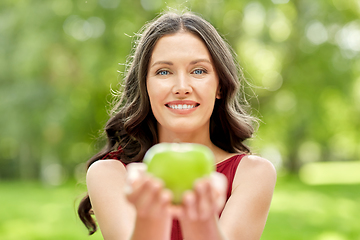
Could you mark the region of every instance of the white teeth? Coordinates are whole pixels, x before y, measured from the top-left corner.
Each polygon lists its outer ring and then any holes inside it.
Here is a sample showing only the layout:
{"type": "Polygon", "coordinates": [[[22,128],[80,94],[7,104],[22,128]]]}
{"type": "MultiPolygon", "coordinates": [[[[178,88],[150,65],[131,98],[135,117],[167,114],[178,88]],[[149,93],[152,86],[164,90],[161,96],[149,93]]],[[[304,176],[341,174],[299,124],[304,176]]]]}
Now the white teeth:
{"type": "Polygon", "coordinates": [[[180,104],[178,105],[169,105],[170,108],[175,109],[190,109],[196,107],[193,105],[180,104]]]}

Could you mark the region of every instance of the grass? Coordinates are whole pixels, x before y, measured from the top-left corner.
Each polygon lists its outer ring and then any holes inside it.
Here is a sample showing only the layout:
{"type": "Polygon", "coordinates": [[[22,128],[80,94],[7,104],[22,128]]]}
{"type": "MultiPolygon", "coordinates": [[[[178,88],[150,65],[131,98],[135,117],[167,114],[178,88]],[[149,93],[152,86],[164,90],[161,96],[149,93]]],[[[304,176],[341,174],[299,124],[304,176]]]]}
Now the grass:
{"type": "Polygon", "coordinates": [[[360,207],[360,185],[324,185],[310,186],[303,183],[293,176],[279,177],[275,191],[267,223],[261,240],[285,239],[298,240],[308,239],[315,240],[360,240],[360,229],[359,225],[360,207]]]}
{"type": "MultiPolygon", "coordinates": [[[[289,176],[278,177],[278,179],[268,220],[261,240],[301,240],[305,239],[316,240],[360,240],[360,232],[358,216],[360,216],[360,185],[332,185],[310,186],[302,183],[297,177],[289,176]]],[[[71,183],[58,187],[46,187],[36,182],[0,182],[0,235],[2,240],[79,240],[83,239],[96,240],[102,239],[100,232],[91,237],[87,236],[87,231],[75,214],[76,205],[85,190],[84,186],[71,183]]]]}
{"type": "Polygon", "coordinates": [[[35,182],[0,182],[0,240],[79,240],[83,239],[96,240],[102,239],[101,235],[98,231],[93,237],[88,237],[86,229],[76,215],[76,206],[85,191],[85,187],[69,183],[60,187],[44,187],[41,183],[35,182]]]}

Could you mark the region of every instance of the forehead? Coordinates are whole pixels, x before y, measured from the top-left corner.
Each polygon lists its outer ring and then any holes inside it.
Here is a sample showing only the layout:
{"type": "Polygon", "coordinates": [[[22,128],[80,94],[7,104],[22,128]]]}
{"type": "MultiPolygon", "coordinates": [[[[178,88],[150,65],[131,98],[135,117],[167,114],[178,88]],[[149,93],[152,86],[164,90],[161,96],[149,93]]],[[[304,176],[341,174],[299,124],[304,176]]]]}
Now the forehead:
{"type": "Polygon", "coordinates": [[[152,52],[151,61],[162,60],[166,58],[177,58],[188,57],[207,58],[211,61],[211,57],[207,47],[201,38],[192,33],[188,32],[178,32],[178,33],[166,35],[160,38],[156,44],[152,52]]]}

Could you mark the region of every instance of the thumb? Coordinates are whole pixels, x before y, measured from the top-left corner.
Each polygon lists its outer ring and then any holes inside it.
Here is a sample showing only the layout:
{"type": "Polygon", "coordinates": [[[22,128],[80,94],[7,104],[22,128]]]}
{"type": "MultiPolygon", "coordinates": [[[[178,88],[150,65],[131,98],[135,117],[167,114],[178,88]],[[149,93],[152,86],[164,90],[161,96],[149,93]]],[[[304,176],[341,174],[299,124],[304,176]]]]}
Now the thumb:
{"type": "Polygon", "coordinates": [[[220,211],[223,209],[223,208],[226,201],[228,184],[228,181],[225,175],[222,174],[217,172],[215,172],[210,175],[210,179],[213,187],[215,191],[216,200],[215,201],[216,206],[219,212],[220,211]]]}
{"type": "Polygon", "coordinates": [[[221,194],[226,193],[228,185],[228,181],[225,175],[221,173],[217,172],[212,172],[210,176],[211,183],[216,191],[220,193],[221,194]]]}
{"type": "Polygon", "coordinates": [[[147,169],[147,165],[143,163],[131,163],[126,166],[127,172],[127,179],[129,182],[133,182],[140,178],[142,176],[143,176],[147,169]]]}
{"type": "Polygon", "coordinates": [[[125,193],[130,194],[132,193],[133,189],[133,184],[142,177],[144,176],[147,169],[147,165],[143,163],[131,163],[126,166],[127,172],[126,182],[125,189],[125,193]]]}

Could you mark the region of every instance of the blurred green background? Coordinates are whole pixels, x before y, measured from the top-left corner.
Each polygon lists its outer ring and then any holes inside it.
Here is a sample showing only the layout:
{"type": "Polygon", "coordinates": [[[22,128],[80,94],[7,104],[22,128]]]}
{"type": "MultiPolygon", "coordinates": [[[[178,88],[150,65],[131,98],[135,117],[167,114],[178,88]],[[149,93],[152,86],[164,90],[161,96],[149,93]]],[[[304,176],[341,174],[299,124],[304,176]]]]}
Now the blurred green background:
{"type": "Polygon", "coordinates": [[[166,8],[189,9],[199,13],[212,23],[234,48],[251,87],[246,87],[254,114],[262,120],[255,138],[249,142],[254,152],[272,161],[278,170],[278,180],[267,224],[262,239],[305,239],[328,240],[360,239],[360,230],[357,218],[360,214],[360,65],[360,0],[266,0],[258,1],[242,0],[190,0],[186,1],[164,0],[1,0],[0,5],[0,240],[69,239],[101,239],[100,233],[88,238],[85,229],[75,215],[75,209],[79,199],[86,190],[84,183],[85,161],[104,144],[98,136],[107,120],[112,89],[117,90],[127,56],[130,51],[134,34],[148,21],[166,8]]]}

